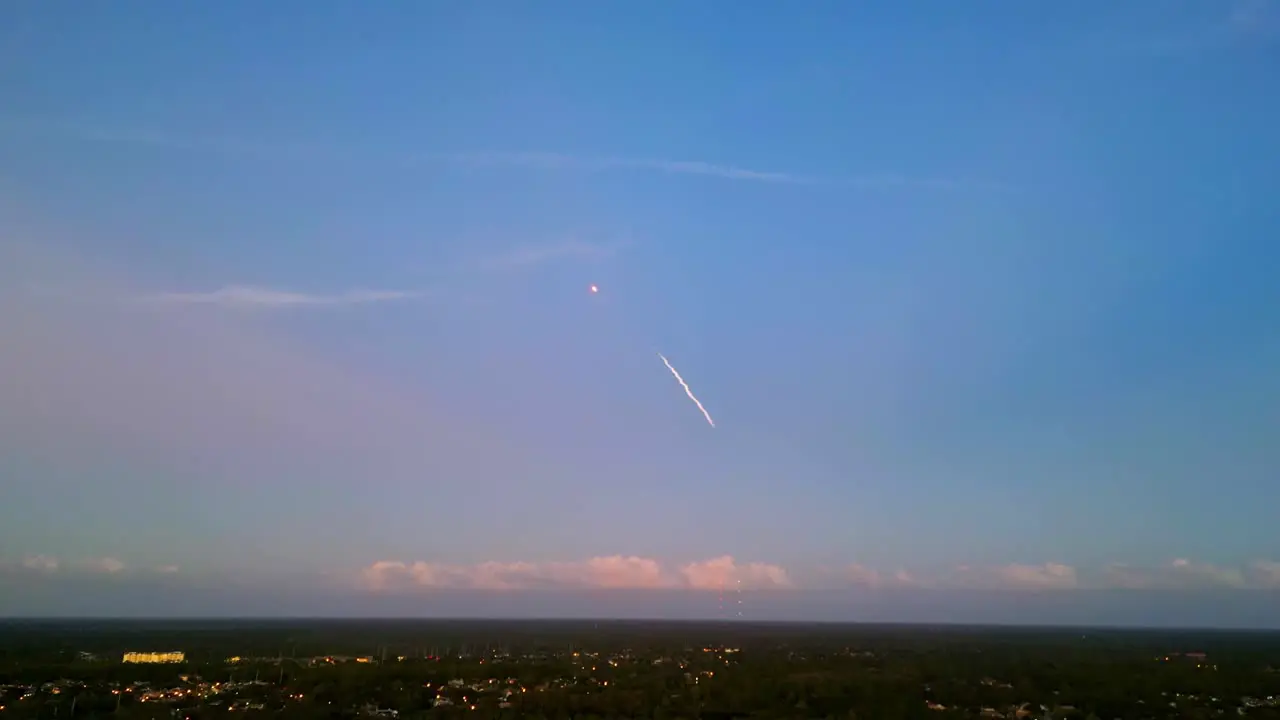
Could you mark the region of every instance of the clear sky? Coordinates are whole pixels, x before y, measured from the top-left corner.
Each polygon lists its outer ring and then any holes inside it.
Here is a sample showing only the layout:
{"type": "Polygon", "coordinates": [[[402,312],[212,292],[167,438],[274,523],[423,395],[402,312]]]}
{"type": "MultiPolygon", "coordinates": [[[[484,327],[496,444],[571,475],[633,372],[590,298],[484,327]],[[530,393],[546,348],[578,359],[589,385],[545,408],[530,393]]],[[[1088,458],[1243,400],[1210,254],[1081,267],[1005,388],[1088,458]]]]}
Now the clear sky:
{"type": "Polygon", "coordinates": [[[0,614],[718,614],[717,589],[743,587],[754,617],[1280,624],[1280,553],[1280,91],[1280,5],[1267,2],[756,2],[227,2],[187,4],[128,0],[90,4],[4,2],[0,18],[0,614]],[[716,419],[712,429],[661,362],[661,352],[716,419]]]}

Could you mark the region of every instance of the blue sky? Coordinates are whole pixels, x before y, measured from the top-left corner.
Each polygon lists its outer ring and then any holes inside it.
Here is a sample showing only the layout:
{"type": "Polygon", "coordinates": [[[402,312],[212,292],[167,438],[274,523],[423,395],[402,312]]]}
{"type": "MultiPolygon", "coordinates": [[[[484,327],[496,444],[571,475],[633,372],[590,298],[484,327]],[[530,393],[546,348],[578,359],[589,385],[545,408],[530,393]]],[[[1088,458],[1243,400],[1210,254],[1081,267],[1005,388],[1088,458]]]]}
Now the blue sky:
{"type": "MultiPolygon", "coordinates": [[[[272,597],[326,596],[330,613],[367,614],[402,606],[453,615],[478,606],[453,592],[499,595],[494,612],[535,613],[520,589],[553,587],[579,599],[556,607],[593,612],[584,588],[674,593],[670,614],[718,613],[698,591],[737,586],[781,592],[758,611],[775,617],[865,617],[867,593],[920,593],[927,620],[963,619],[985,604],[964,593],[1099,588],[1095,621],[1129,617],[1117,589],[1203,591],[1166,620],[1207,623],[1235,613],[1222,593],[1280,587],[1280,450],[1271,442],[1280,423],[1280,248],[1280,97],[1280,6],[1266,1],[1086,3],[814,3],[715,2],[390,4],[228,2],[183,8],[150,1],[87,6],[73,14],[32,2],[0,8],[5,107],[0,122],[0,473],[8,487],[0,513],[0,613],[128,612],[145,586],[192,598],[195,588],[235,585],[220,611],[255,612],[272,597]],[[667,356],[717,421],[711,429],[657,357],[667,356]],[[40,594],[64,582],[87,588],[68,606],[40,594]]],[[[1065,608],[1040,596],[1010,618],[1053,622],[1065,608]]],[[[1278,609],[1248,617],[1280,625],[1278,609]]]]}

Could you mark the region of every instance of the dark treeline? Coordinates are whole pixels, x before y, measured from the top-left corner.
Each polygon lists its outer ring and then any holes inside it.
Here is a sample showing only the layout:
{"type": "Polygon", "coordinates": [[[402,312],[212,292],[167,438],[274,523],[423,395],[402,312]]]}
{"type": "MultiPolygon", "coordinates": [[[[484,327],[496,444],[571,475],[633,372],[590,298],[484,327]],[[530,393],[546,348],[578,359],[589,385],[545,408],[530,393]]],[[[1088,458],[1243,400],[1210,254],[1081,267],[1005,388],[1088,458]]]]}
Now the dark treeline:
{"type": "Polygon", "coordinates": [[[189,656],[206,654],[218,659],[231,655],[254,656],[343,654],[360,655],[388,652],[411,655],[446,649],[518,648],[526,650],[623,645],[645,650],[672,650],[700,644],[732,642],[744,647],[770,647],[787,643],[813,648],[841,647],[854,640],[862,646],[901,649],[947,647],[960,648],[969,643],[991,646],[1078,649],[1101,643],[1116,651],[1159,652],[1176,645],[1205,651],[1268,652],[1280,644],[1280,632],[1050,628],[958,626],[636,621],[348,620],[6,620],[0,621],[0,654],[71,651],[113,653],[142,648],[182,647],[189,656]]]}

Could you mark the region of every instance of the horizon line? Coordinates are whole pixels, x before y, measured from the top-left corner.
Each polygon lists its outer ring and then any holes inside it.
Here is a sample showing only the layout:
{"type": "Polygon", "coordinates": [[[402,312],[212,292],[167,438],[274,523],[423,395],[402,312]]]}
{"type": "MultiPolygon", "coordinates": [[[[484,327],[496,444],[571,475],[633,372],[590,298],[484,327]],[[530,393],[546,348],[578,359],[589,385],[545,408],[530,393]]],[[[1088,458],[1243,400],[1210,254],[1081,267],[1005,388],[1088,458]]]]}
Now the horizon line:
{"type": "Polygon", "coordinates": [[[0,616],[0,623],[68,623],[91,622],[147,623],[195,622],[244,623],[332,622],[337,623],[423,623],[606,623],[629,624],[797,626],[838,626],[915,629],[959,629],[1028,630],[1162,632],[1280,633],[1280,627],[1256,627],[1197,625],[1149,625],[998,622],[975,623],[952,621],[932,621],[926,622],[858,620],[772,620],[729,618],[685,618],[593,616],[557,617],[552,616],[520,617],[449,616],[435,617],[407,616],[332,616],[328,615],[266,616],[221,616],[187,615],[138,617],[114,615],[96,616],[0,616]]]}

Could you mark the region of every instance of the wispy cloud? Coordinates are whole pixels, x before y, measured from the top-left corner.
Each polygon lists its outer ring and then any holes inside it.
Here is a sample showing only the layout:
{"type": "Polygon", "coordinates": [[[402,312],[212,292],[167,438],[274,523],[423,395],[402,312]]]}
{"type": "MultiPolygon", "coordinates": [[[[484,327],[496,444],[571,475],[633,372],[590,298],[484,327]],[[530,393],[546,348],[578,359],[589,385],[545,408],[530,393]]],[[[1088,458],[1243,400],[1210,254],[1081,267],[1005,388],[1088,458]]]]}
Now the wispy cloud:
{"type": "Polygon", "coordinates": [[[202,152],[233,156],[281,157],[288,156],[298,159],[309,158],[327,160],[353,159],[363,156],[336,147],[285,141],[259,142],[232,137],[202,135],[194,133],[178,133],[144,127],[122,127],[75,120],[7,114],[0,117],[0,127],[15,131],[75,138],[92,142],[138,146],[187,152],[202,152]]]}
{"type": "Polygon", "coordinates": [[[1106,55],[1123,54],[1153,57],[1172,57],[1211,51],[1219,51],[1256,42],[1270,42],[1280,38],[1280,3],[1275,0],[1235,0],[1234,2],[1190,6],[1197,11],[1203,10],[1207,13],[1193,18],[1174,19],[1171,13],[1162,12],[1156,16],[1140,18],[1141,29],[1118,30],[1110,28],[1088,39],[1087,51],[1106,55]]]}
{"type": "Polygon", "coordinates": [[[119,573],[125,570],[125,564],[118,559],[111,557],[93,558],[85,562],[85,567],[88,571],[110,574],[114,574],[119,573]]]}
{"type": "Polygon", "coordinates": [[[1084,570],[1060,563],[1047,563],[1040,565],[1011,565],[982,569],[970,569],[951,578],[967,585],[976,584],[987,586],[1026,589],[1122,589],[1183,590],[1237,589],[1280,589],[1280,563],[1268,560],[1258,560],[1235,566],[1219,565],[1178,558],[1164,564],[1152,566],[1138,566],[1120,563],[1112,563],[1100,569],[1084,570]]]}
{"type": "Polygon", "coordinates": [[[23,557],[20,561],[7,561],[0,557],[0,570],[5,570],[46,575],[57,573],[86,574],[84,573],[113,575],[126,571],[126,565],[119,559],[108,556],[66,561],[54,556],[43,554],[34,554],[23,557]]]}
{"type": "Polygon", "coordinates": [[[633,170],[682,175],[698,175],[732,180],[797,185],[818,185],[856,190],[891,189],[912,189],[942,191],[975,190],[1006,192],[1017,190],[1012,186],[999,182],[962,178],[932,177],[915,177],[893,174],[815,176],[782,171],[765,171],[703,161],[593,156],[579,156],[550,152],[518,152],[514,153],[495,153],[453,156],[456,160],[475,166],[505,165],[550,170],[563,170],[585,172],[601,172],[615,170],[633,170]]]}
{"type": "Polygon", "coordinates": [[[779,183],[813,183],[816,179],[787,172],[753,170],[731,165],[692,160],[649,159],[599,156],[578,156],[552,152],[517,152],[513,153],[461,154],[454,156],[459,161],[474,165],[501,165],[520,166],[554,170],[576,170],[594,172],[610,170],[644,170],[675,174],[700,175],[727,179],[779,183]]]}
{"type": "Polygon", "coordinates": [[[849,586],[877,589],[911,588],[940,590],[953,589],[987,590],[1158,589],[1280,589],[1280,563],[1266,560],[1253,561],[1242,566],[1223,566],[1194,562],[1184,558],[1154,566],[1137,566],[1113,563],[1101,568],[1081,569],[1058,561],[1037,564],[965,565],[934,573],[910,573],[904,570],[886,572],[858,564],[833,572],[849,586]]]}
{"type": "MultiPolygon", "coordinates": [[[[216,453],[238,469],[325,457],[325,472],[338,476],[419,477],[441,467],[462,467],[464,463],[506,467],[519,461],[510,456],[475,459],[480,447],[501,444],[517,453],[527,450],[518,437],[497,439],[494,424],[463,411],[441,413],[420,388],[330,362],[302,343],[227,312],[156,312],[134,301],[143,295],[128,276],[78,256],[41,246],[0,243],[0,292],[7,311],[0,314],[0,451],[67,457],[65,448],[106,443],[117,456],[163,457],[184,467],[197,447],[216,453]],[[41,296],[21,290],[23,283],[57,291],[41,296]],[[423,436],[434,439],[425,451],[423,436]]],[[[222,293],[198,300],[251,307],[316,307],[292,295],[222,293]]]]}
{"type": "Polygon", "coordinates": [[[64,134],[90,141],[139,145],[176,150],[244,155],[291,155],[301,157],[363,159],[413,165],[436,162],[452,162],[475,166],[490,165],[524,166],[545,169],[571,169],[587,171],[623,170],[644,170],[676,174],[699,175],[735,180],[781,183],[809,183],[814,179],[790,173],[757,170],[696,160],[647,159],[610,156],[580,156],[551,152],[465,153],[420,153],[404,152],[393,154],[340,147],[307,145],[290,142],[272,143],[231,138],[204,136],[137,128],[125,129],[72,121],[5,116],[3,124],[12,128],[64,134]]]}
{"type": "MultiPolygon", "coordinates": [[[[275,288],[240,285],[228,285],[213,291],[169,292],[140,295],[131,299],[144,304],[171,305],[207,305],[242,311],[260,311],[306,309],[328,309],[393,302],[424,300],[437,295],[433,290],[375,290],[355,289],[335,294],[318,294],[275,288]]],[[[579,260],[598,261],[608,258],[630,245],[629,241],[602,243],[570,240],[545,244],[520,244],[498,253],[462,262],[453,270],[464,275],[476,271],[527,271],[552,262],[563,260],[579,260]]]]}
{"type": "Polygon", "coordinates": [[[59,562],[57,558],[40,554],[24,557],[21,562],[21,567],[28,570],[43,572],[54,572],[58,570],[59,566],[59,562]]]}
{"type": "Polygon", "coordinates": [[[988,567],[972,566],[962,566],[934,580],[935,585],[941,587],[1009,589],[1028,590],[1062,590],[1082,587],[1078,571],[1072,566],[1057,562],[1047,562],[1040,564],[1024,564],[1018,563],[988,567]]]}
{"type": "Polygon", "coordinates": [[[1280,563],[1267,560],[1254,561],[1241,567],[1227,566],[1196,562],[1185,558],[1178,558],[1165,565],[1154,567],[1137,567],[1125,564],[1112,564],[1105,569],[1103,581],[1107,586],[1134,589],[1163,589],[1167,590],[1213,588],[1241,589],[1246,588],[1280,589],[1280,563]]]}
{"type": "Polygon", "coordinates": [[[903,569],[888,572],[855,563],[837,572],[837,579],[842,580],[856,587],[863,587],[875,589],[884,588],[899,588],[922,587],[926,585],[925,581],[903,569]]]}
{"type": "MultiPolygon", "coordinates": [[[[437,294],[427,290],[376,290],[356,289],[334,294],[317,294],[277,288],[240,285],[229,285],[212,291],[168,292],[137,295],[131,298],[134,302],[157,305],[206,305],[241,311],[264,311],[310,309],[330,309],[384,303],[423,300],[437,294]]],[[[540,245],[520,244],[500,253],[463,263],[456,271],[526,271],[557,260],[603,260],[628,246],[630,242],[598,243],[571,240],[540,245]]]]}
{"type": "Polygon", "coordinates": [[[333,295],[310,294],[276,289],[242,286],[227,286],[211,292],[173,292],[139,296],[138,301],[166,304],[205,304],[243,310],[335,307],[417,299],[424,297],[422,292],[375,290],[353,290],[333,295]]]}
{"type": "Polygon", "coordinates": [[[577,240],[567,240],[543,244],[522,244],[481,260],[479,264],[490,269],[525,269],[559,260],[600,260],[608,258],[630,245],[630,241],[624,241],[609,243],[596,243],[577,240]]]}
{"type": "Polygon", "coordinates": [[[1230,9],[1223,23],[1227,32],[1238,38],[1252,36],[1274,37],[1280,34],[1280,4],[1274,0],[1237,0],[1230,9]]]}
{"type": "Polygon", "coordinates": [[[249,157],[280,156],[328,161],[343,160],[414,166],[426,164],[457,164],[473,167],[522,167],[542,170],[588,172],[635,171],[784,185],[824,185],[859,190],[882,189],[914,189],[940,191],[968,190],[1011,191],[1013,187],[999,182],[953,177],[912,177],[881,173],[869,174],[812,175],[788,171],[755,169],[729,163],[692,159],[646,158],[615,155],[583,155],[546,151],[487,152],[481,153],[417,153],[410,151],[387,152],[348,147],[210,137],[144,129],[120,129],[79,122],[10,117],[2,118],[4,126],[29,131],[52,132],[94,142],[121,143],[187,152],[208,152],[249,157]]]}

